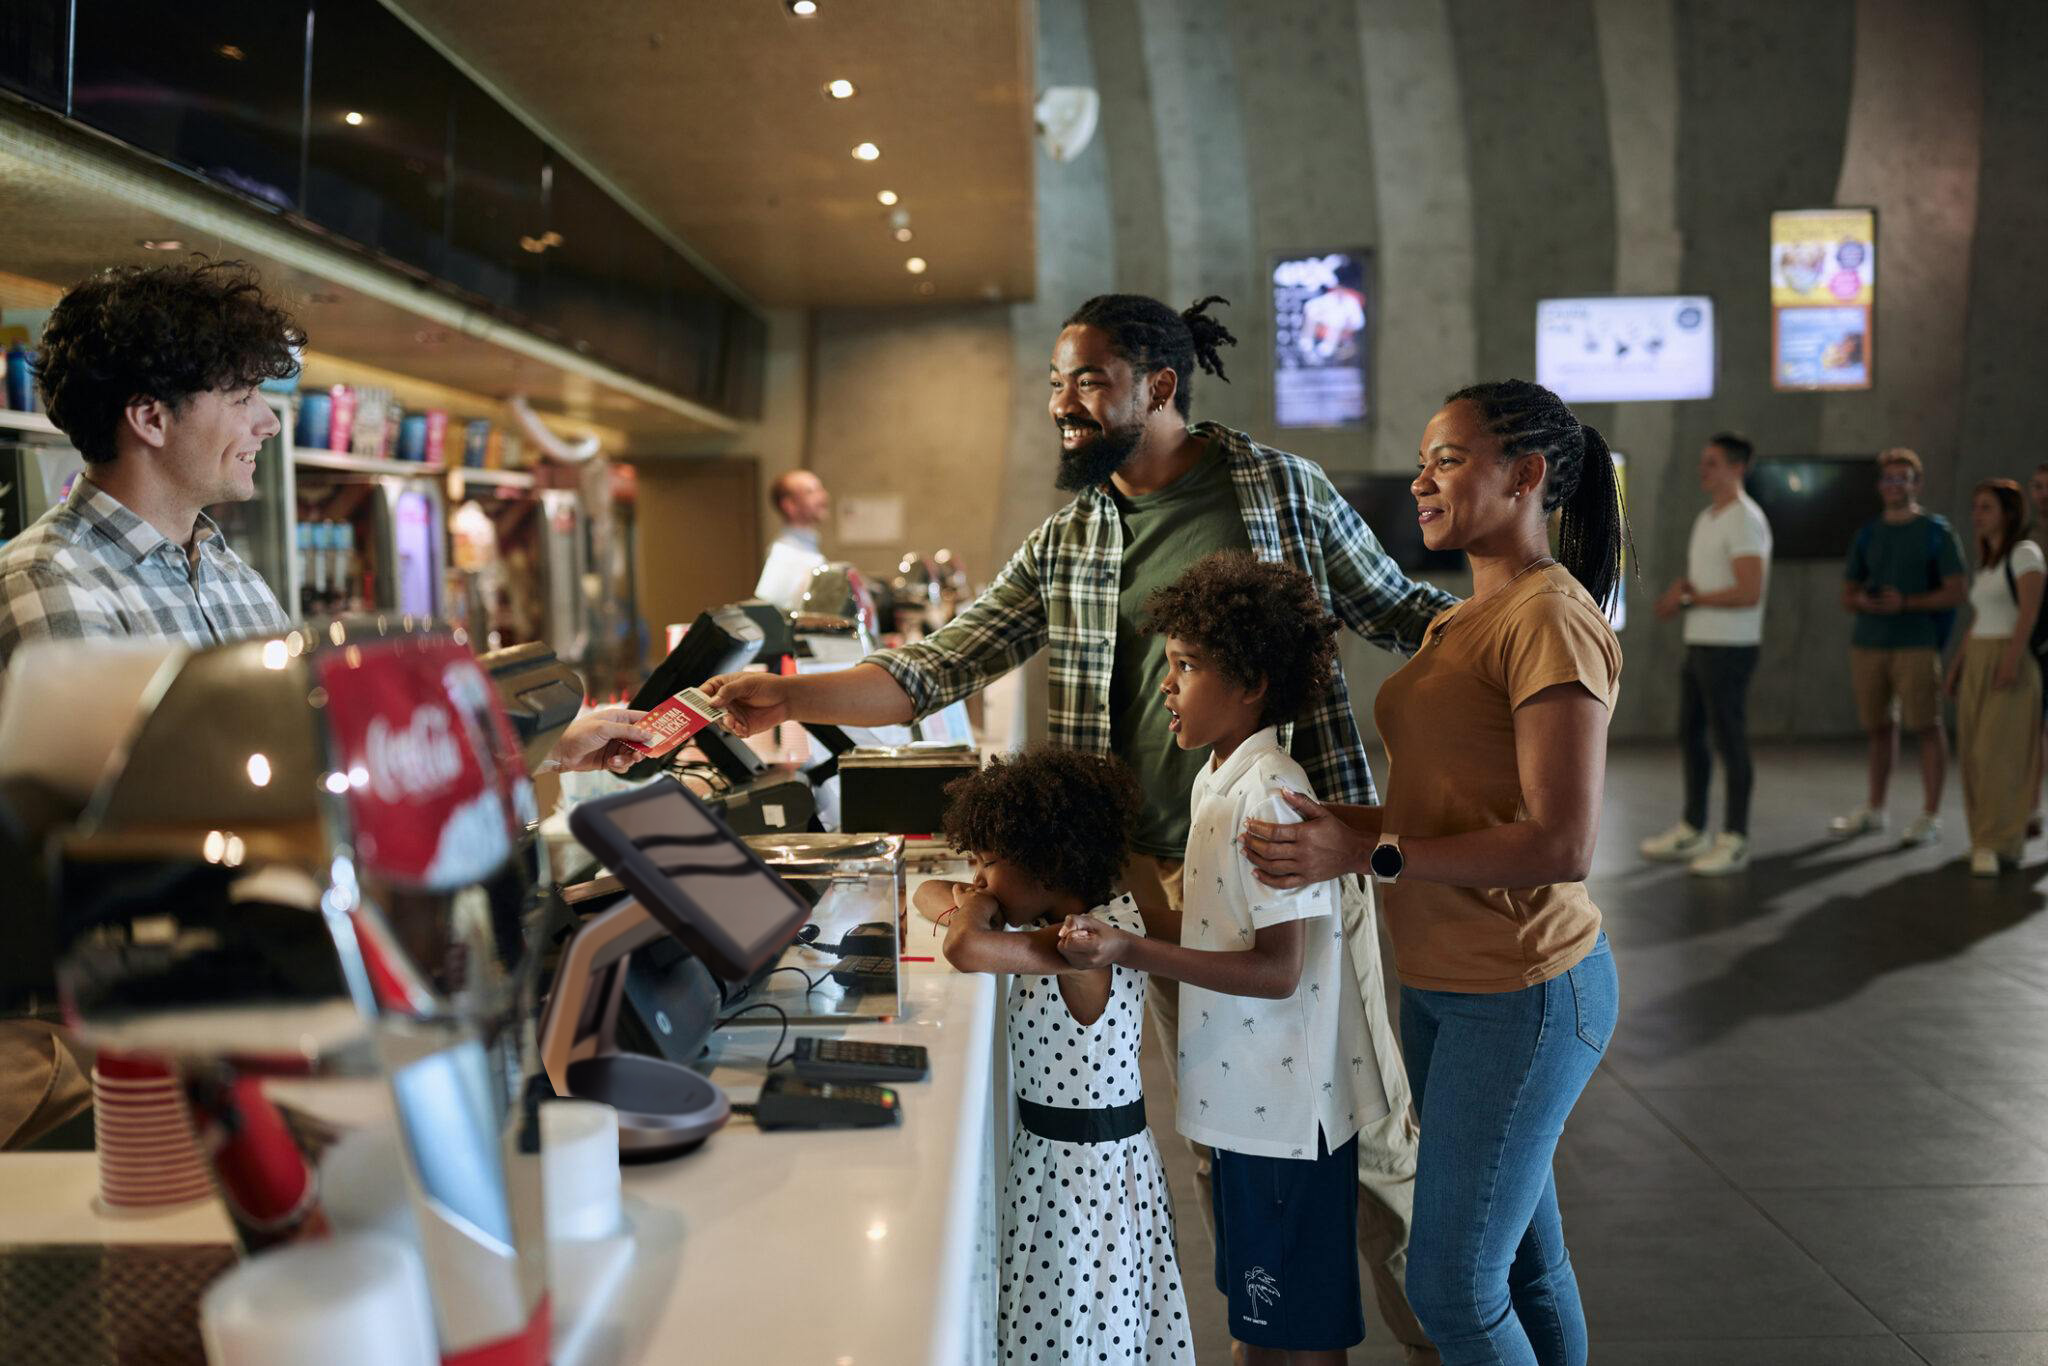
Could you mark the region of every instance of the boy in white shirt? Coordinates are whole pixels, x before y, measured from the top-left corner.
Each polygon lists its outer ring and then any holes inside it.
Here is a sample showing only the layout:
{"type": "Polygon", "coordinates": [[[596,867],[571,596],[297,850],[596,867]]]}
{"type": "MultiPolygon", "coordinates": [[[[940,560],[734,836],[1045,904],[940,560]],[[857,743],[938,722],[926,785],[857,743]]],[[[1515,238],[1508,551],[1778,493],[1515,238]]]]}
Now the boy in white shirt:
{"type": "Polygon", "coordinates": [[[1087,916],[1070,917],[1061,931],[1060,952],[1078,967],[1120,962],[1180,982],[1178,1130],[1215,1150],[1216,1280],[1229,1303],[1230,1330],[1251,1363],[1339,1363],[1364,1334],[1355,1242],[1357,1132],[1388,1112],[1342,931],[1339,886],[1333,881],[1281,891],[1259,882],[1237,843],[1247,817],[1288,824],[1301,818],[1278,794],[1288,789],[1314,797],[1302,768],[1284,751],[1280,734],[1331,677],[1336,626],[1307,576],[1288,566],[1259,562],[1242,551],[1206,556],[1146,603],[1150,630],[1164,637],[1169,672],[1160,692],[1179,746],[1212,751],[1193,788],[1179,943],[1132,935],[1087,916]]]}

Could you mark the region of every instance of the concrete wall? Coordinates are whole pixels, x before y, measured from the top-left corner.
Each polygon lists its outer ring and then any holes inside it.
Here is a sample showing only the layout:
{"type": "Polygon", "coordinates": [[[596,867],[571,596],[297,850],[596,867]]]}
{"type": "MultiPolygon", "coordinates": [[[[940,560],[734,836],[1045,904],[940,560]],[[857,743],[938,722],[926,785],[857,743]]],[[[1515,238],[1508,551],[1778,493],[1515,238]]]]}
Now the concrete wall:
{"type": "MultiPolygon", "coordinates": [[[[1648,601],[1682,568],[1686,533],[1699,504],[1693,465],[1704,437],[1724,426],[1748,430],[1766,454],[1849,454],[1909,443],[1930,460],[1929,504],[1960,519],[1976,479],[2033,468],[2048,421],[2048,390],[2036,378],[2048,350],[2048,94],[2048,8],[2025,0],[1803,0],[1320,0],[1040,0],[1038,81],[1093,84],[1103,93],[1102,131],[1075,163],[1036,165],[1037,299],[1005,309],[931,310],[928,329],[893,313],[818,318],[814,353],[818,462],[832,461],[824,423],[851,433],[886,413],[913,424],[918,467],[889,469],[886,440],[849,457],[849,478],[959,484],[988,491],[989,566],[1053,507],[1051,441],[1038,380],[1062,316],[1089,294],[1116,287],[1185,303],[1200,293],[1230,296],[1231,383],[1197,379],[1195,413],[1244,427],[1340,470],[1403,470],[1440,395],[1473,379],[1531,373],[1535,300],[1564,293],[1704,292],[1717,300],[1721,375],[1712,401],[1588,406],[1581,413],[1626,454],[1638,552],[1618,736],[1668,735],[1676,714],[1677,632],[1650,619],[1648,601]],[[1765,263],[1769,212],[1838,203],[1878,207],[1880,292],[1875,390],[1827,397],[1773,392],[1765,263]],[[1276,432],[1272,423],[1264,272],[1281,252],[1354,246],[1378,252],[1373,422],[1363,432],[1276,432]],[[927,344],[933,369],[973,362],[952,395],[899,410],[888,392],[849,378],[870,372],[869,343],[905,364],[927,344]],[[948,425],[978,432],[1000,449],[928,436],[948,425]],[[1006,347],[1013,367],[1007,386],[981,367],[1006,347]]],[[[1761,736],[1818,736],[1853,731],[1836,565],[1779,563],[1752,715],[1761,736]]],[[[1345,652],[1362,706],[1394,662],[1356,643],[1345,652]]]]}

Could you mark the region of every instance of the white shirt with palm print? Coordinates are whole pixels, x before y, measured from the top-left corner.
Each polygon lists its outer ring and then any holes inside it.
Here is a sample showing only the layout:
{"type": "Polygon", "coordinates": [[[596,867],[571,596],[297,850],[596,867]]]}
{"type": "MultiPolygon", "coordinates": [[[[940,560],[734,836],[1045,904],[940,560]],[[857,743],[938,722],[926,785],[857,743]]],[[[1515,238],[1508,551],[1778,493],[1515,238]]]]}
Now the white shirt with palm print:
{"type": "Polygon", "coordinates": [[[1273,1158],[1316,1159],[1319,1125],[1325,1147],[1332,1151],[1389,1111],[1362,1012],[1355,971],[1344,945],[1339,883],[1333,881],[1285,891],[1258,882],[1236,839],[1248,817],[1288,824],[1301,818],[1279,795],[1283,788],[1314,796],[1302,767],[1280,748],[1276,728],[1266,728],[1248,739],[1222,764],[1203,767],[1191,792],[1191,827],[1185,859],[1182,945],[1203,950],[1249,950],[1257,930],[1298,919],[1304,921],[1304,966],[1295,994],[1279,1001],[1228,995],[1180,984],[1178,1131],[1193,1140],[1232,1152],[1273,1158]]]}

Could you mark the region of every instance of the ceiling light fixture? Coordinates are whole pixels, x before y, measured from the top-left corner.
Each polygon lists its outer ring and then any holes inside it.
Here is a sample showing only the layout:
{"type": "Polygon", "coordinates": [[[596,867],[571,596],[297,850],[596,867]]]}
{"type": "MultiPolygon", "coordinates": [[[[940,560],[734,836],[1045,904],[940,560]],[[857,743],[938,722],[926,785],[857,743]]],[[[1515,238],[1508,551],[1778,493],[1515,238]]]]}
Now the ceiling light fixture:
{"type": "Polygon", "coordinates": [[[138,244],[144,249],[154,251],[178,251],[183,249],[185,244],[179,239],[142,239],[138,244]]]}
{"type": "Polygon", "coordinates": [[[925,258],[914,256],[905,261],[905,267],[908,272],[914,275],[921,275],[929,268],[925,258]]]}
{"type": "Polygon", "coordinates": [[[892,190],[885,189],[878,192],[876,197],[879,203],[885,206],[894,206],[898,201],[898,195],[892,190]]]}
{"type": "Polygon", "coordinates": [[[818,7],[816,0],[785,0],[786,7],[789,13],[796,17],[811,17],[817,13],[818,7]]]}
{"type": "Polygon", "coordinates": [[[345,113],[343,117],[344,122],[352,127],[361,126],[365,121],[365,116],[360,112],[351,110],[345,113]]]}
{"type": "Polygon", "coordinates": [[[914,232],[908,227],[902,227],[895,230],[894,235],[895,240],[900,243],[907,243],[913,240],[914,232]]]}
{"type": "Polygon", "coordinates": [[[832,100],[845,100],[851,98],[858,93],[857,89],[851,81],[843,78],[838,78],[827,82],[824,88],[825,94],[832,100]]]}
{"type": "Polygon", "coordinates": [[[936,293],[936,284],[928,280],[919,282],[915,291],[922,296],[930,296],[936,293]]]}
{"type": "Polygon", "coordinates": [[[852,149],[851,154],[856,159],[868,162],[872,162],[878,159],[881,154],[879,148],[871,142],[863,142],[852,149]]]}
{"type": "Polygon", "coordinates": [[[218,55],[225,59],[233,61],[241,61],[245,59],[246,54],[242,48],[233,44],[222,44],[216,50],[218,55]]]}

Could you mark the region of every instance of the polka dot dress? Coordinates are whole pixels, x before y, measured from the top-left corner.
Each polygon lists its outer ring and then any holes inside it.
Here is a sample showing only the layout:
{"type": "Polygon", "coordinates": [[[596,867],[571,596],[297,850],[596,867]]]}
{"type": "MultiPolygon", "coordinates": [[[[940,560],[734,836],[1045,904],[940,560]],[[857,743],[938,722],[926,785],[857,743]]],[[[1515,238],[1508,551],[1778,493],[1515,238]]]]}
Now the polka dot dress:
{"type": "MultiPolygon", "coordinates": [[[[1013,1140],[1002,1230],[999,1332],[1003,1363],[1192,1363],[1194,1359],[1166,1180],[1150,1130],[1114,1142],[1068,1143],[1049,1140],[1020,1126],[1013,1140]]],[[[1016,977],[1011,984],[1007,1020],[1012,1076],[1018,1095],[1030,1102],[1060,1108],[1108,1108],[1141,1100],[1140,1053],[1146,975],[1114,966],[1108,1004],[1093,1026],[1076,1023],[1054,977],[1016,977]]],[[[1143,933],[1135,904],[1126,895],[1093,913],[1120,928],[1143,933]]]]}

